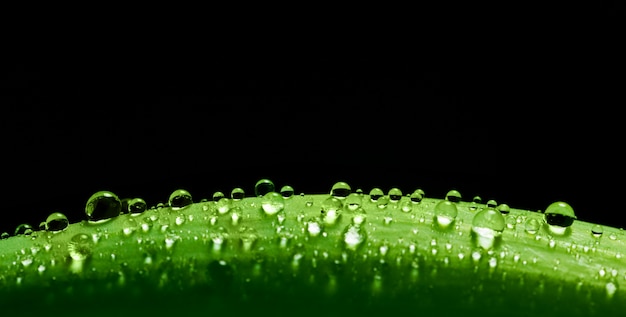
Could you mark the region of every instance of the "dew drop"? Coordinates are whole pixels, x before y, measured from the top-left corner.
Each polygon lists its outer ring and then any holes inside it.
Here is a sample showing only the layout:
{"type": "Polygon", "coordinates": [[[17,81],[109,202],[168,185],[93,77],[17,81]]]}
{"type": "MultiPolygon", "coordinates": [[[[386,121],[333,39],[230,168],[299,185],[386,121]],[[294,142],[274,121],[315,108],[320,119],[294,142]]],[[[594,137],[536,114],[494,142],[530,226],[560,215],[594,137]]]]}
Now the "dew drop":
{"type": "Polygon", "coordinates": [[[597,224],[592,227],[591,232],[594,237],[599,238],[602,236],[603,232],[603,228],[601,225],[597,224]]]}
{"type": "Polygon", "coordinates": [[[411,193],[409,197],[412,203],[417,203],[421,202],[425,195],[424,191],[421,189],[417,189],[412,193],[411,193]]]}
{"type": "Polygon", "coordinates": [[[83,261],[91,255],[94,243],[92,238],[88,235],[84,233],[78,233],[73,236],[70,240],[67,247],[69,252],[70,257],[75,261],[83,261]]]}
{"type": "Polygon", "coordinates": [[[257,197],[265,196],[267,193],[276,191],[275,190],[275,186],[274,184],[271,180],[267,179],[260,179],[255,185],[254,190],[256,198],[257,197]]]}
{"type": "Polygon", "coordinates": [[[510,212],[510,207],[506,204],[503,203],[503,204],[498,205],[496,209],[497,210],[501,213],[504,214],[509,214],[510,212]]]}
{"type": "Polygon", "coordinates": [[[216,204],[217,209],[219,214],[225,214],[229,212],[232,207],[232,200],[229,198],[223,197],[225,198],[221,198],[216,204]]]}
{"type": "Polygon", "coordinates": [[[494,210],[497,206],[498,205],[496,201],[492,199],[487,201],[486,206],[489,208],[493,208],[494,210]]]}
{"type": "Polygon", "coordinates": [[[258,238],[257,230],[251,227],[241,227],[239,230],[239,236],[241,243],[242,248],[244,251],[248,251],[252,250],[253,247],[258,238]]]}
{"type": "Polygon", "coordinates": [[[458,212],[457,208],[455,204],[447,200],[442,200],[435,206],[434,211],[435,219],[440,228],[445,229],[449,227],[452,222],[456,219],[458,212]]]}
{"type": "Polygon", "coordinates": [[[376,200],[376,205],[379,209],[383,209],[387,208],[388,205],[390,201],[390,198],[387,196],[383,196],[376,200]]]}
{"type": "Polygon", "coordinates": [[[245,192],[242,188],[238,187],[236,187],[231,191],[231,195],[230,196],[233,201],[238,201],[244,198],[245,198],[245,192]]]}
{"type": "Polygon", "coordinates": [[[393,202],[395,202],[399,201],[402,197],[402,191],[398,188],[393,188],[389,190],[388,195],[389,199],[393,202]]]}
{"type": "Polygon", "coordinates": [[[59,232],[65,230],[69,225],[69,221],[67,217],[62,213],[58,212],[54,212],[49,215],[46,220],[46,224],[45,225],[46,231],[53,232],[59,232]]]}
{"type": "Polygon", "coordinates": [[[605,285],[605,288],[607,296],[609,299],[613,297],[617,290],[617,286],[612,282],[610,282],[605,285]]]}
{"type": "Polygon", "coordinates": [[[224,193],[220,191],[217,191],[213,193],[212,198],[214,202],[216,202],[225,197],[224,193]]]}
{"type": "Polygon", "coordinates": [[[34,230],[32,226],[30,224],[24,223],[19,225],[18,225],[15,230],[14,235],[30,235],[32,234],[34,230]]]}
{"type": "Polygon", "coordinates": [[[141,198],[132,198],[128,203],[128,211],[132,214],[138,214],[142,213],[147,210],[147,205],[145,201],[141,198]]]}
{"type": "Polygon", "coordinates": [[[317,237],[322,231],[322,226],[315,218],[309,220],[306,224],[306,230],[308,235],[312,237],[317,237]]]}
{"type": "Polygon", "coordinates": [[[401,200],[400,204],[400,208],[402,212],[408,213],[412,211],[413,207],[413,203],[409,200],[404,199],[406,200],[401,200]]]}
{"type": "Polygon", "coordinates": [[[343,206],[342,201],[337,198],[333,196],[328,198],[322,202],[321,208],[322,217],[325,223],[329,225],[332,225],[336,223],[338,219],[341,215],[341,210],[343,206]]]}
{"type": "Polygon", "coordinates": [[[86,204],[85,211],[89,221],[99,221],[109,219],[120,215],[121,211],[121,202],[117,195],[111,192],[107,191],[99,191],[90,196],[86,204]]]}
{"type": "Polygon", "coordinates": [[[0,239],[6,239],[10,237],[10,234],[7,232],[2,232],[2,234],[0,234],[0,239]]]}
{"type": "Polygon", "coordinates": [[[539,230],[541,226],[540,222],[536,219],[534,218],[530,218],[526,221],[525,226],[525,231],[530,234],[536,234],[539,230]]]}
{"type": "Polygon", "coordinates": [[[359,194],[355,193],[351,193],[345,200],[345,205],[348,210],[353,211],[361,207],[362,201],[362,196],[359,194]]]}
{"type": "Polygon", "coordinates": [[[459,191],[455,190],[449,190],[445,196],[445,200],[451,201],[456,203],[461,201],[462,197],[459,191]]]}
{"type": "Polygon", "coordinates": [[[479,196],[475,196],[472,198],[472,202],[477,204],[481,204],[482,202],[482,198],[479,196]]]}
{"type": "Polygon", "coordinates": [[[338,199],[345,199],[351,192],[351,187],[345,182],[336,182],[332,187],[330,193],[330,195],[338,199]]]}
{"type": "Polygon", "coordinates": [[[294,191],[293,187],[292,187],[288,185],[284,185],[280,190],[280,194],[286,199],[291,198],[294,194],[295,191],[294,191]]]}
{"type": "Polygon", "coordinates": [[[369,192],[370,200],[373,202],[375,202],[380,198],[384,196],[384,192],[379,188],[374,188],[369,192]]]}
{"type": "Polygon", "coordinates": [[[273,192],[267,192],[263,197],[261,204],[263,211],[268,215],[274,215],[279,212],[283,210],[285,205],[283,196],[281,194],[271,191],[273,192]]]}
{"type": "Polygon", "coordinates": [[[168,202],[169,206],[175,208],[181,208],[189,205],[193,203],[192,197],[190,193],[186,190],[182,189],[178,189],[171,193],[169,197],[168,202]]]}
{"type": "Polygon", "coordinates": [[[564,202],[558,201],[560,202],[555,202],[549,205],[544,212],[545,216],[545,220],[551,232],[555,234],[560,235],[564,234],[565,230],[566,229],[571,226],[573,222],[576,218],[573,208],[568,204],[564,202]]]}
{"type": "Polygon", "coordinates": [[[342,238],[345,245],[349,250],[356,251],[363,243],[366,239],[365,231],[360,226],[351,224],[346,227],[343,233],[342,238]]]}

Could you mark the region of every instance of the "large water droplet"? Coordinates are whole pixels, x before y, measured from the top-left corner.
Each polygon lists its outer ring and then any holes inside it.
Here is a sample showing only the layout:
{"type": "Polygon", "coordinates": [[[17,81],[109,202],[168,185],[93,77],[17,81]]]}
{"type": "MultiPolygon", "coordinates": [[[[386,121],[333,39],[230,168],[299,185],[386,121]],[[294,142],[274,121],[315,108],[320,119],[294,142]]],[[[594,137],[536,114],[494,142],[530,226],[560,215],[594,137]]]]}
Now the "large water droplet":
{"type": "Polygon", "coordinates": [[[351,187],[345,182],[336,182],[332,187],[330,193],[330,195],[336,198],[341,199],[345,199],[351,192],[351,187]]]}
{"type": "Polygon", "coordinates": [[[98,191],[91,196],[88,200],[85,208],[85,212],[87,216],[89,221],[98,221],[112,218],[120,215],[121,211],[121,202],[117,195],[111,192],[107,191],[98,191]]]}
{"type": "Polygon", "coordinates": [[[372,188],[369,193],[370,199],[372,202],[376,202],[377,200],[383,196],[384,196],[384,192],[379,188],[372,188]]]}
{"type": "Polygon", "coordinates": [[[69,254],[72,259],[76,261],[82,261],[91,255],[94,243],[91,237],[84,233],[78,233],[73,236],[70,240],[67,247],[68,247],[69,254]]]}
{"type": "Polygon", "coordinates": [[[190,193],[186,190],[182,189],[177,189],[169,196],[168,203],[170,207],[176,208],[180,208],[184,207],[193,203],[192,197],[190,193]]]}
{"type": "Polygon", "coordinates": [[[147,209],[147,205],[145,201],[141,198],[134,198],[129,201],[128,206],[128,211],[132,214],[138,214],[142,213],[147,209]]]}
{"type": "Polygon", "coordinates": [[[451,224],[456,218],[458,214],[457,206],[453,202],[446,200],[442,200],[435,206],[434,211],[435,219],[438,225],[443,229],[448,228],[451,224]]]}
{"type": "Polygon", "coordinates": [[[266,215],[273,215],[283,210],[285,205],[284,199],[282,195],[278,193],[272,191],[265,194],[262,199],[261,206],[266,215]]]}
{"type": "Polygon", "coordinates": [[[54,212],[47,217],[45,227],[47,231],[54,232],[58,232],[66,229],[69,225],[69,221],[67,217],[62,213],[58,212],[54,212]]]}
{"type": "Polygon", "coordinates": [[[491,208],[487,208],[477,213],[472,220],[472,230],[476,244],[486,250],[492,249],[497,241],[501,236],[502,232],[506,226],[504,218],[500,212],[491,208]]]}
{"type": "Polygon", "coordinates": [[[363,243],[366,239],[365,233],[361,226],[352,224],[351,224],[346,227],[343,233],[342,238],[345,245],[347,249],[354,251],[358,249],[363,243]]]}
{"type": "Polygon", "coordinates": [[[288,185],[284,185],[280,190],[280,194],[286,199],[291,198],[294,194],[295,191],[294,191],[293,187],[292,187],[288,185]]]}
{"type": "Polygon", "coordinates": [[[564,202],[559,201],[551,204],[547,207],[544,213],[546,222],[551,232],[555,234],[563,234],[567,228],[571,226],[573,222],[576,218],[573,208],[568,204],[564,202]]]}
{"type": "Polygon", "coordinates": [[[231,199],[235,201],[241,200],[241,199],[245,198],[245,192],[242,188],[238,187],[235,187],[231,192],[231,199]]]}
{"type": "Polygon", "coordinates": [[[462,197],[459,191],[457,190],[449,190],[445,196],[445,200],[447,200],[453,202],[460,202],[462,198],[462,197]]]}
{"type": "Polygon", "coordinates": [[[274,184],[271,180],[267,179],[260,179],[255,185],[254,189],[256,197],[264,196],[265,195],[270,192],[274,192],[275,190],[275,186],[274,184]]]}

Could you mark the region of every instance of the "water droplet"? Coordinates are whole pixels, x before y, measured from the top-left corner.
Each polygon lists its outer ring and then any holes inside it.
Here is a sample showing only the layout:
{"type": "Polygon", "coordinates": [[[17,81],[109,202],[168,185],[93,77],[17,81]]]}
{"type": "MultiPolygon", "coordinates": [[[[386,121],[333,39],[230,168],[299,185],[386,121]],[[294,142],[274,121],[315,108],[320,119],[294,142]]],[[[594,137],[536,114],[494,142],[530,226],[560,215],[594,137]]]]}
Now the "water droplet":
{"type": "Polygon", "coordinates": [[[314,237],[318,236],[322,231],[322,225],[314,218],[313,218],[306,222],[306,230],[309,236],[314,237]]]}
{"type": "Polygon", "coordinates": [[[439,227],[444,229],[449,227],[452,222],[454,221],[458,214],[457,208],[455,204],[447,200],[442,200],[435,206],[434,210],[434,214],[439,227]]]}
{"type": "Polygon", "coordinates": [[[527,233],[535,235],[539,230],[541,226],[540,222],[536,219],[534,218],[530,218],[526,221],[525,225],[525,229],[527,233]]]}
{"type": "Polygon", "coordinates": [[[395,202],[399,201],[402,197],[402,191],[398,188],[393,188],[389,190],[388,195],[389,199],[393,202],[395,202]]]}
{"type": "Polygon", "coordinates": [[[456,203],[461,201],[462,197],[459,191],[455,190],[449,190],[445,196],[445,200],[451,201],[456,203]]]}
{"type": "Polygon", "coordinates": [[[262,199],[261,206],[266,215],[273,215],[283,210],[285,205],[284,200],[281,194],[272,191],[265,194],[262,199]]]}
{"type": "Polygon", "coordinates": [[[510,229],[515,229],[517,223],[517,219],[515,217],[511,216],[507,216],[505,220],[506,220],[506,227],[510,229]]]}
{"type": "Polygon", "coordinates": [[[343,206],[342,201],[337,198],[333,197],[329,197],[322,202],[321,209],[322,217],[325,223],[329,225],[332,225],[336,223],[338,219],[341,215],[341,210],[343,206]]]}
{"type": "Polygon", "coordinates": [[[67,247],[71,258],[76,261],[83,261],[91,255],[94,243],[91,237],[84,233],[78,233],[73,236],[70,240],[67,247]]]}
{"type": "Polygon", "coordinates": [[[353,215],[352,221],[354,224],[359,225],[364,223],[367,217],[365,210],[362,208],[360,207],[353,211],[354,217],[353,215]]]}
{"type": "Polygon", "coordinates": [[[192,197],[190,193],[187,191],[183,189],[177,189],[169,196],[168,203],[170,207],[177,208],[181,208],[189,205],[193,203],[192,197]]]}
{"type": "Polygon", "coordinates": [[[256,229],[255,229],[251,227],[244,227],[246,226],[239,228],[239,235],[241,243],[242,249],[245,251],[250,251],[254,245],[254,244],[258,239],[258,235],[256,229]]]}
{"type": "Polygon", "coordinates": [[[498,205],[496,201],[492,199],[487,201],[486,206],[489,208],[493,208],[494,210],[497,206],[498,205]]]}
{"type": "Polygon", "coordinates": [[[421,189],[418,189],[411,193],[409,197],[410,201],[414,203],[418,203],[421,202],[424,197],[423,192],[421,189]]]}
{"type": "Polygon", "coordinates": [[[545,220],[548,225],[551,232],[555,234],[560,235],[564,234],[565,230],[566,229],[571,226],[573,222],[576,218],[573,208],[568,204],[564,202],[558,201],[560,202],[555,202],[549,205],[544,212],[545,216],[545,220]]]}
{"type": "Polygon", "coordinates": [[[601,237],[603,233],[603,228],[601,225],[597,224],[593,226],[591,230],[592,235],[597,238],[601,237]]]}
{"type": "Polygon", "coordinates": [[[350,250],[355,251],[361,246],[366,239],[365,231],[360,226],[351,224],[346,227],[343,233],[342,237],[346,247],[350,250]]]}
{"type": "Polygon", "coordinates": [[[258,197],[265,196],[267,193],[276,191],[275,190],[275,186],[273,182],[271,180],[267,179],[260,179],[255,185],[254,189],[256,197],[258,197]]]}
{"type": "Polygon", "coordinates": [[[121,202],[117,195],[111,192],[107,191],[98,191],[91,196],[88,200],[86,204],[85,211],[89,221],[99,221],[109,219],[120,215],[121,211],[121,202]]]}
{"type": "Polygon", "coordinates": [[[482,202],[482,198],[479,196],[475,196],[472,198],[472,202],[477,204],[481,204],[482,202]]]}
{"type": "Polygon", "coordinates": [[[505,214],[509,214],[510,212],[510,207],[506,204],[502,203],[504,204],[497,205],[499,206],[495,209],[498,210],[500,213],[505,214]]]}
{"type": "Polygon", "coordinates": [[[32,226],[30,224],[24,223],[22,224],[21,224],[16,227],[14,235],[28,235],[32,234],[34,230],[32,226]]]}
{"type": "Polygon", "coordinates": [[[345,199],[351,192],[351,188],[347,183],[343,182],[336,182],[332,187],[330,193],[330,195],[336,198],[341,199],[345,199]]]}
{"type": "Polygon", "coordinates": [[[384,192],[379,188],[374,188],[369,192],[370,200],[373,202],[375,202],[380,198],[384,196],[384,192]]]}
{"type": "Polygon", "coordinates": [[[232,202],[231,199],[224,197],[225,198],[221,198],[216,204],[217,209],[219,214],[224,214],[229,212],[232,206],[232,202]]]}
{"type": "Polygon", "coordinates": [[[486,250],[489,250],[493,248],[496,242],[500,238],[505,226],[505,219],[499,211],[491,208],[483,209],[475,215],[472,221],[472,232],[474,236],[476,244],[486,250]]]}
{"type": "Polygon", "coordinates": [[[362,202],[362,196],[359,194],[355,193],[351,193],[345,200],[345,205],[348,210],[353,211],[357,209],[361,206],[362,202]]]}
{"type": "Polygon", "coordinates": [[[280,190],[280,194],[286,199],[291,198],[294,194],[295,191],[294,191],[293,187],[292,187],[288,185],[284,185],[280,190]]]}
{"type": "Polygon", "coordinates": [[[58,232],[66,229],[69,225],[69,221],[67,217],[62,213],[58,212],[54,212],[47,217],[45,227],[47,231],[54,232],[58,232]]]}
{"type": "Polygon", "coordinates": [[[231,198],[233,201],[237,201],[242,199],[245,198],[245,192],[242,188],[238,187],[235,187],[231,192],[231,198]]]}
{"type": "Polygon", "coordinates": [[[216,202],[223,198],[225,198],[225,196],[221,191],[217,191],[213,193],[212,198],[214,202],[216,202]]]}
{"type": "Polygon", "coordinates": [[[142,213],[146,210],[147,206],[146,202],[141,198],[134,198],[129,201],[128,206],[128,211],[132,214],[138,214],[142,213]]]}
{"type": "Polygon", "coordinates": [[[7,232],[2,232],[2,234],[0,234],[0,239],[6,239],[10,237],[10,234],[7,232]]]}
{"type": "Polygon", "coordinates": [[[409,200],[405,199],[400,201],[400,208],[402,212],[408,213],[412,211],[413,205],[413,203],[409,200]]]}

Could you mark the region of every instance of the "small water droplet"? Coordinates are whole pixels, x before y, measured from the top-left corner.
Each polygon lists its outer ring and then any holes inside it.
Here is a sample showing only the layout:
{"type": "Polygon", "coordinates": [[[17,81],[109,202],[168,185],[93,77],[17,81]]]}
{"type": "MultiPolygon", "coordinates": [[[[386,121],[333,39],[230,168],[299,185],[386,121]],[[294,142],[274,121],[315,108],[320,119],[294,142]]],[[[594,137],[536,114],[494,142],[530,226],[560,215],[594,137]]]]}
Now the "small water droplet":
{"type": "Polygon", "coordinates": [[[406,199],[402,199],[400,203],[400,207],[401,211],[407,213],[411,212],[413,208],[413,204],[410,200],[406,199]]]}
{"type": "Polygon", "coordinates": [[[308,235],[312,237],[317,237],[322,231],[322,225],[314,218],[313,218],[306,222],[306,230],[308,235]]]}
{"type": "Polygon", "coordinates": [[[69,252],[70,257],[75,261],[83,261],[91,255],[94,244],[93,239],[88,235],[84,233],[78,233],[73,236],[70,240],[67,247],[69,252]]]}
{"type": "Polygon", "coordinates": [[[169,206],[175,208],[182,208],[189,205],[193,203],[192,197],[190,193],[186,190],[182,189],[178,189],[171,193],[169,197],[168,202],[169,206]]]}
{"type": "Polygon", "coordinates": [[[494,210],[497,206],[498,205],[496,201],[492,199],[491,199],[487,201],[486,206],[489,208],[493,208],[494,210]]]}
{"type": "Polygon", "coordinates": [[[445,200],[451,201],[456,203],[461,201],[462,197],[459,191],[457,190],[449,190],[445,196],[445,200]]]}
{"type": "Polygon", "coordinates": [[[216,204],[217,209],[219,214],[225,214],[229,212],[232,207],[232,200],[229,198],[223,197],[225,198],[221,198],[216,204]]]}
{"type": "Polygon", "coordinates": [[[527,233],[535,235],[539,230],[541,226],[540,222],[537,219],[533,218],[528,218],[525,224],[525,229],[527,233]]]}
{"type": "Polygon", "coordinates": [[[32,226],[30,224],[24,223],[19,225],[18,225],[15,230],[14,235],[30,235],[32,234],[34,230],[32,226]]]}
{"type": "Polygon", "coordinates": [[[238,201],[244,198],[245,198],[245,192],[242,188],[238,187],[235,187],[231,192],[231,196],[230,196],[233,201],[238,201]]]}
{"type": "Polygon", "coordinates": [[[216,202],[225,197],[224,193],[220,191],[217,191],[213,193],[212,198],[214,202],[216,202]]]}
{"type": "Polygon", "coordinates": [[[255,185],[254,190],[256,198],[257,197],[265,196],[267,193],[276,191],[275,190],[275,186],[274,184],[271,180],[267,179],[260,179],[255,185]]]}
{"type": "Polygon", "coordinates": [[[242,248],[244,251],[248,251],[252,250],[253,247],[258,238],[257,230],[251,227],[244,227],[246,226],[239,228],[239,235],[241,243],[242,248]]]}
{"type": "Polygon", "coordinates": [[[560,202],[555,202],[549,205],[544,212],[545,216],[545,220],[548,225],[548,227],[553,234],[561,235],[564,234],[566,229],[571,226],[573,222],[576,218],[573,208],[568,204],[564,202],[558,201],[560,202]]]}
{"type": "Polygon", "coordinates": [[[69,221],[67,217],[62,213],[58,212],[53,212],[55,213],[52,213],[47,217],[45,227],[47,231],[52,232],[59,232],[65,230],[69,225],[69,221]]]}
{"type": "Polygon", "coordinates": [[[388,198],[389,196],[390,201],[395,202],[399,201],[402,197],[402,191],[398,188],[391,188],[388,193],[388,198]]]}
{"type": "Polygon", "coordinates": [[[280,211],[284,209],[285,204],[283,196],[280,194],[272,191],[265,194],[262,199],[261,206],[266,215],[274,215],[280,211]]]}
{"type": "Polygon", "coordinates": [[[510,212],[510,207],[506,204],[503,203],[499,205],[498,206],[496,209],[497,210],[501,213],[504,214],[509,214],[510,212]]]}
{"type": "Polygon", "coordinates": [[[603,232],[603,228],[601,225],[597,224],[592,227],[591,232],[594,237],[599,238],[602,236],[603,232]]]}
{"type": "Polygon", "coordinates": [[[132,214],[138,214],[142,213],[147,210],[147,205],[145,201],[141,198],[132,198],[128,203],[128,211],[132,214]]]}
{"type": "Polygon", "coordinates": [[[387,196],[382,196],[376,200],[376,205],[379,209],[383,209],[387,208],[388,205],[390,201],[390,198],[387,196]]]}
{"type": "Polygon", "coordinates": [[[424,197],[424,191],[420,189],[416,189],[413,193],[411,193],[409,197],[412,203],[417,203],[421,202],[424,197]]]}
{"type": "Polygon", "coordinates": [[[615,283],[611,282],[610,282],[605,285],[605,288],[607,296],[609,299],[613,297],[617,290],[617,287],[615,283]]]}
{"type": "Polygon", "coordinates": [[[345,182],[336,182],[332,187],[330,193],[330,195],[338,199],[345,199],[351,192],[351,187],[345,182]]]}
{"type": "Polygon", "coordinates": [[[329,225],[335,224],[340,216],[341,216],[341,212],[343,205],[342,201],[337,198],[333,196],[328,198],[322,202],[321,208],[322,217],[325,223],[329,225]]]}
{"type": "Polygon", "coordinates": [[[505,222],[504,218],[500,212],[492,208],[488,208],[482,210],[475,215],[472,221],[472,230],[476,244],[486,250],[492,249],[497,241],[500,237],[505,227],[505,222]]]}
{"type": "Polygon", "coordinates": [[[369,192],[370,200],[373,202],[375,202],[380,198],[384,196],[384,192],[379,188],[374,188],[369,192]]]}
{"type": "Polygon", "coordinates": [[[121,212],[121,202],[117,195],[111,192],[107,191],[99,191],[90,196],[86,204],[85,211],[89,221],[99,221],[108,219],[119,216],[121,212]]]}
{"type": "Polygon", "coordinates": [[[0,239],[6,239],[10,237],[10,234],[7,232],[2,232],[2,234],[0,234],[0,239]]]}
{"type": "Polygon", "coordinates": [[[517,220],[516,218],[511,216],[507,216],[505,220],[506,220],[506,227],[509,229],[515,229],[515,228],[517,224],[517,220]]]}
{"type": "Polygon", "coordinates": [[[475,196],[472,198],[472,202],[477,204],[481,204],[482,202],[482,198],[479,196],[475,196]]]}
{"type": "Polygon", "coordinates": [[[440,228],[444,229],[448,228],[451,224],[457,218],[458,212],[456,205],[454,203],[447,200],[442,200],[435,206],[434,211],[435,219],[440,228]]]}
{"type": "Polygon", "coordinates": [[[345,205],[348,210],[353,211],[357,209],[361,206],[362,202],[362,195],[355,193],[351,193],[345,200],[345,205]]]}
{"type": "Polygon", "coordinates": [[[288,185],[284,185],[280,190],[280,194],[286,199],[291,198],[294,194],[295,191],[294,191],[293,187],[292,187],[288,185]]]}
{"type": "Polygon", "coordinates": [[[350,250],[355,251],[361,246],[366,239],[365,231],[360,226],[351,224],[346,227],[343,233],[342,237],[346,247],[350,250]]]}

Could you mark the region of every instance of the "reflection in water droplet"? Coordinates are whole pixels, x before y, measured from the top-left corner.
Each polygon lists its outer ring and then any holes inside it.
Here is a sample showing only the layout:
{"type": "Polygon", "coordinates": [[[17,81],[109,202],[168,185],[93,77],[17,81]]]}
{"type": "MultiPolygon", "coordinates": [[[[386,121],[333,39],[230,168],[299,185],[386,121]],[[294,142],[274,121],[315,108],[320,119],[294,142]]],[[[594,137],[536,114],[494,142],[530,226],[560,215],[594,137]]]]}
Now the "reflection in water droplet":
{"type": "Polygon", "coordinates": [[[288,185],[284,185],[280,190],[280,194],[286,199],[291,198],[294,194],[295,191],[294,191],[293,187],[292,187],[288,185]]]}
{"type": "Polygon", "coordinates": [[[533,234],[533,235],[537,233],[541,226],[540,222],[536,219],[534,218],[530,218],[526,221],[525,225],[525,229],[527,233],[533,234]]]}
{"type": "Polygon", "coordinates": [[[489,250],[493,248],[496,242],[500,238],[505,226],[505,222],[504,218],[500,212],[491,208],[487,208],[477,213],[472,220],[472,233],[476,244],[486,250],[489,250]]]}
{"type": "Polygon", "coordinates": [[[180,208],[184,207],[193,203],[191,194],[187,191],[183,189],[178,189],[171,193],[169,197],[168,202],[169,206],[175,208],[180,208]]]}
{"type": "Polygon", "coordinates": [[[545,216],[545,220],[548,225],[549,230],[554,234],[559,235],[564,234],[567,228],[571,226],[573,222],[576,218],[573,208],[568,204],[564,202],[555,202],[549,205],[544,212],[545,216]]]}
{"type": "Polygon", "coordinates": [[[147,205],[145,201],[141,198],[134,198],[129,201],[128,206],[128,211],[132,214],[138,214],[142,213],[147,209],[147,205]]]}
{"type": "Polygon", "coordinates": [[[402,191],[398,188],[393,188],[389,190],[388,195],[390,201],[395,202],[399,201],[402,197],[402,191]]]}
{"type": "Polygon", "coordinates": [[[341,199],[345,199],[351,192],[351,187],[345,182],[336,182],[332,187],[330,193],[330,195],[336,198],[341,199]]]}
{"type": "Polygon", "coordinates": [[[380,198],[384,196],[384,192],[379,188],[374,188],[369,192],[370,200],[373,202],[375,202],[380,198]]]}
{"type": "Polygon", "coordinates": [[[281,194],[274,192],[267,192],[263,197],[261,204],[263,211],[268,215],[274,215],[280,211],[284,209],[285,204],[283,196],[281,194]]]}
{"type": "Polygon", "coordinates": [[[233,201],[237,201],[242,199],[245,198],[245,192],[242,188],[238,187],[235,187],[231,192],[231,198],[233,201]]]}
{"type": "Polygon", "coordinates": [[[591,230],[592,235],[597,238],[601,237],[603,233],[603,228],[601,225],[597,224],[593,226],[591,230]]]}
{"type": "Polygon", "coordinates": [[[89,235],[82,233],[78,233],[73,236],[67,246],[70,257],[75,261],[83,261],[91,255],[94,243],[92,239],[89,235]]]}
{"type": "Polygon", "coordinates": [[[47,231],[54,232],[58,232],[66,229],[69,225],[69,221],[67,217],[62,213],[58,212],[54,212],[47,217],[45,227],[47,231]]]}
{"type": "Polygon", "coordinates": [[[440,228],[444,229],[448,228],[458,215],[458,211],[456,206],[454,203],[447,200],[442,200],[435,206],[434,211],[435,219],[440,228]]]}
{"type": "Polygon", "coordinates": [[[116,195],[111,192],[107,191],[99,191],[91,195],[86,204],[85,211],[89,221],[98,221],[112,218],[120,215],[121,211],[121,203],[120,199],[116,195]]]}
{"type": "Polygon", "coordinates": [[[457,190],[449,190],[445,196],[445,200],[447,200],[453,202],[460,202],[462,198],[462,197],[459,191],[457,190]]]}
{"type": "Polygon", "coordinates": [[[255,185],[254,189],[255,195],[256,197],[260,197],[265,195],[270,192],[274,192],[275,190],[275,186],[273,182],[271,180],[267,179],[260,179],[255,185]]]}
{"type": "Polygon", "coordinates": [[[365,231],[360,226],[351,224],[346,227],[343,233],[342,237],[345,244],[346,248],[353,251],[357,250],[359,246],[361,246],[366,239],[365,231]]]}

